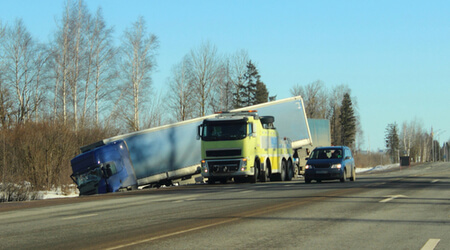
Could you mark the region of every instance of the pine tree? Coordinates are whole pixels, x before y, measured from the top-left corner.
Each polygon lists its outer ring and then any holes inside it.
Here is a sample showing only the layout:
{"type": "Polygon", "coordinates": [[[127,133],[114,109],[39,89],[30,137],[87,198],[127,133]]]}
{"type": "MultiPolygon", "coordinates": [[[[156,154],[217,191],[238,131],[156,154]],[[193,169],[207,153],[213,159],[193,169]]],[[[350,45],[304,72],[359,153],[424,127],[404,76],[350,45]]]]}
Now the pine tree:
{"type": "Polygon", "coordinates": [[[269,94],[266,86],[263,82],[258,79],[256,85],[256,100],[255,104],[258,104],[268,102],[269,98],[269,94]]]}
{"type": "Polygon", "coordinates": [[[351,99],[349,94],[345,93],[342,101],[341,112],[339,118],[340,118],[341,132],[341,145],[343,145],[351,147],[353,144],[355,140],[356,128],[356,119],[355,117],[351,99]]]}
{"type": "Polygon", "coordinates": [[[236,108],[250,106],[256,104],[256,97],[257,83],[260,77],[260,76],[254,64],[250,60],[247,64],[247,70],[242,79],[242,83],[238,84],[238,91],[236,95],[235,94],[236,100],[236,108]]]}
{"type": "Polygon", "coordinates": [[[397,162],[400,142],[398,132],[398,127],[396,123],[392,123],[387,125],[386,129],[385,138],[386,146],[388,149],[388,153],[390,156],[393,163],[397,162]]]}

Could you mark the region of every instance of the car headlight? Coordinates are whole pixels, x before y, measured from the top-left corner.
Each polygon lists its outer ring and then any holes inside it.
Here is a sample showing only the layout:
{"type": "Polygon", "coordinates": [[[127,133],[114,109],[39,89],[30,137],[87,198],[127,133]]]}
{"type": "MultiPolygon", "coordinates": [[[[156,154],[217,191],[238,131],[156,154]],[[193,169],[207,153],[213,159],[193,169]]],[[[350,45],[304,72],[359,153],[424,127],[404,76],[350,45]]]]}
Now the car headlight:
{"type": "Polygon", "coordinates": [[[305,169],[312,169],[314,167],[311,165],[305,165],[305,169]]]}
{"type": "Polygon", "coordinates": [[[342,165],[340,164],[334,164],[330,167],[333,168],[335,168],[340,169],[342,165]]]}

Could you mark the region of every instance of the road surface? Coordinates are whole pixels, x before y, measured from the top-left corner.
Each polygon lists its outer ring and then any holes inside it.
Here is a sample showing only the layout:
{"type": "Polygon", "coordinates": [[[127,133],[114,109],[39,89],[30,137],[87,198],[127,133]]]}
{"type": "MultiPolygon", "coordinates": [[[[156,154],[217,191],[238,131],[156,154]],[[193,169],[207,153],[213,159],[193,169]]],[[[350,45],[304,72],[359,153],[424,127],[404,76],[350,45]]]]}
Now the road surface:
{"type": "Polygon", "coordinates": [[[320,183],[305,184],[302,179],[286,182],[272,182],[252,184],[238,184],[194,185],[74,198],[4,204],[0,204],[0,249],[200,249],[450,249],[450,163],[428,163],[408,168],[382,173],[358,175],[355,182],[324,181],[320,183]]]}

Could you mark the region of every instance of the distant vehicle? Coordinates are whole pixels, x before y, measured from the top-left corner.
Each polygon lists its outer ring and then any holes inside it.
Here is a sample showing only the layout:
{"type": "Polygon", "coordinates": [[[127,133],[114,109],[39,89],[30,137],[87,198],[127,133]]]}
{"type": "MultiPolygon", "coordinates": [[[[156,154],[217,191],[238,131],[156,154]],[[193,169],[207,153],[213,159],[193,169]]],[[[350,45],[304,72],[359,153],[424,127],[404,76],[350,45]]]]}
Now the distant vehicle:
{"type": "Polygon", "coordinates": [[[329,180],[338,179],[342,182],[345,182],[348,178],[351,181],[355,181],[356,177],[355,164],[351,151],[348,147],[344,146],[331,146],[329,147],[319,147],[314,149],[307,161],[305,168],[305,172],[304,176],[305,180],[305,183],[309,183],[313,180],[320,182],[323,180],[329,180]]]}

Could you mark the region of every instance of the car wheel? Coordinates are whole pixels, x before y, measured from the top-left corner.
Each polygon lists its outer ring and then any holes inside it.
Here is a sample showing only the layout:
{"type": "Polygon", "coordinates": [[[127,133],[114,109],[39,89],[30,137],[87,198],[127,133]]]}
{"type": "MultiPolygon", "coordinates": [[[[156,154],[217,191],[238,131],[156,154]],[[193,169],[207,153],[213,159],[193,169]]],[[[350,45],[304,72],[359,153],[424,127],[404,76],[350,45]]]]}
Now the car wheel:
{"type": "Polygon", "coordinates": [[[354,167],[353,166],[352,173],[352,174],[350,178],[350,181],[355,181],[356,179],[356,172],[354,167]]]}
{"type": "Polygon", "coordinates": [[[345,182],[347,178],[346,174],[346,170],[344,168],[343,175],[340,179],[340,182],[345,182]]]}
{"type": "Polygon", "coordinates": [[[307,184],[311,183],[311,179],[310,179],[306,177],[305,178],[305,183],[309,183],[307,184]]]}

